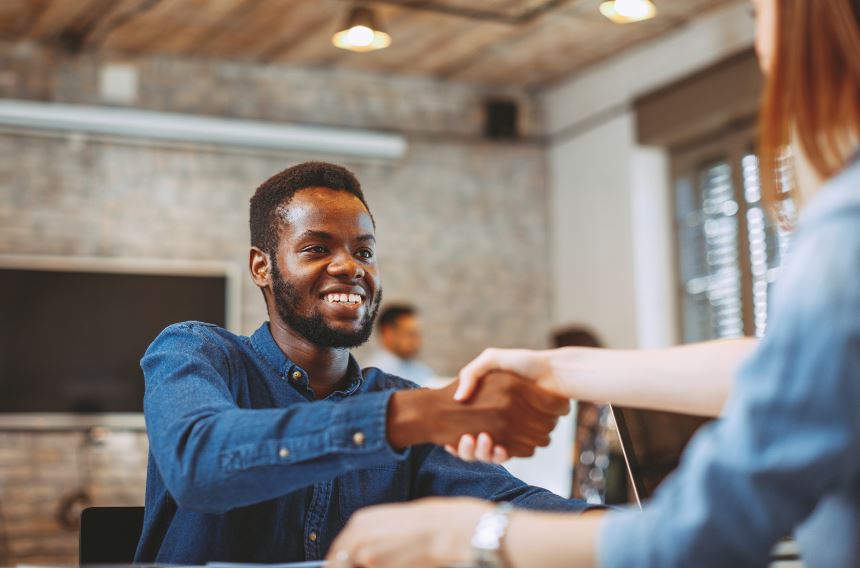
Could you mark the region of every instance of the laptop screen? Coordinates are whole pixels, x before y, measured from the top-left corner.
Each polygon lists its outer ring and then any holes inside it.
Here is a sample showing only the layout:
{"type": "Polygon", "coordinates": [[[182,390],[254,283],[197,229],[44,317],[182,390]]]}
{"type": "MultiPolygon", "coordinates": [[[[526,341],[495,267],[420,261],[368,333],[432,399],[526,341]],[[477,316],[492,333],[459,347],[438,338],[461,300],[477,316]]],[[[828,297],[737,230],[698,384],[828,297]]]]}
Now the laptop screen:
{"type": "Polygon", "coordinates": [[[634,491],[636,500],[640,504],[651,497],[658,486],[678,466],[682,452],[695,432],[712,418],[673,413],[643,410],[611,406],[634,491]]]}

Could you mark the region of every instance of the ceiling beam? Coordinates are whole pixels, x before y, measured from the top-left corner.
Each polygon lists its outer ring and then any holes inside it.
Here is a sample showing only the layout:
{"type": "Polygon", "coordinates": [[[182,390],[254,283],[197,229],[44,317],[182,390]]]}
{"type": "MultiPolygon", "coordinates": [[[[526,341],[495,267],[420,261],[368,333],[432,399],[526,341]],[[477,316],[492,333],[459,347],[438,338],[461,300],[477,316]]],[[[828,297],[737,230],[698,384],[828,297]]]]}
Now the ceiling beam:
{"type": "Polygon", "coordinates": [[[398,0],[370,0],[366,3],[392,5],[409,10],[437,13],[466,19],[487,21],[491,22],[507,24],[512,26],[526,24],[547,13],[557,9],[575,0],[546,0],[544,3],[512,15],[500,11],[475,9],[461,6],[444,4],[437,1],[427,0],[408,1],[398,0]]]}
{"type": "Polygon", "coordinates": [[[133,19],[141,16],[152,10],[162,0],[140,0],[139,4],[129,9],[122,11],[116,10],[106,18],[103,18],[95,28],[91,30],[88,36],[84,38],[84,43],[87,48],[92,48],[96,49],[100,48],[112,32],[126,24],[133,19]]]}

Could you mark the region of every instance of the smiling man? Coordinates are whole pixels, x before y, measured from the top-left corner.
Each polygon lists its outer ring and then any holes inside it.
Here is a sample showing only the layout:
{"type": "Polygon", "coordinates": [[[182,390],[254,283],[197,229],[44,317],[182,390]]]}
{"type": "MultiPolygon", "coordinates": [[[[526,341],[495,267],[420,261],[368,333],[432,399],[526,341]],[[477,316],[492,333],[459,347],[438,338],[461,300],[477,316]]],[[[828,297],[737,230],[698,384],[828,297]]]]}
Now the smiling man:
{"type": "Polygon", "coordinates": [[[456,384],[441,390],[416,389],[412,383],[372,368],[362,370],[348,350],[368,340],[382,294],[376,255],[374,221],[357,180],[348,170],[332,164],[309,162],[284,170],[261,185],[251,200],[250,274],[265,298],[269,319],[251,337],[237,336],[217,326],[196,322],[176,324],[161,332],[141,360],[146,382],[144,407],[150,445],[144,526],[135,561],[192,564],[220,561],[265,563],[322,559],[338,532],[357,508],[436,495],[467,495],[545,510],[580,510],[585,503],[567,500],[515,479],[499,466],[461,462],[438,446],[456,443],[462,434],[487,431],[513,455],[530,456],[536,446],[546,445],[557,416],[566,412],[568,403],[513,375],[485,381],[467,405],[452,400],[456,384]]]}

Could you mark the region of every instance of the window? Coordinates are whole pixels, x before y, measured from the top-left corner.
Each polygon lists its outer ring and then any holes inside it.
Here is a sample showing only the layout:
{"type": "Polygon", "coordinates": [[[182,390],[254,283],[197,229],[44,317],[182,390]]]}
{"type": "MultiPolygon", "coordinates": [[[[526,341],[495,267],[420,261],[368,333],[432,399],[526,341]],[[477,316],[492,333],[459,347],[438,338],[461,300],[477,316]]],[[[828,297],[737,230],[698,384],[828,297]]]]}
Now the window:
{"type": "Polygon", "coordinates": [[[677,152],[673,155],[676,236],[682,337],[685,342],[749,335],[762,336],[766,326],[768,293],[787,251],[790,235],[774,221],[762,204],[758,160],[753,151],[753,130],[748,127],[730,129],[716,141],[677,152]]]}

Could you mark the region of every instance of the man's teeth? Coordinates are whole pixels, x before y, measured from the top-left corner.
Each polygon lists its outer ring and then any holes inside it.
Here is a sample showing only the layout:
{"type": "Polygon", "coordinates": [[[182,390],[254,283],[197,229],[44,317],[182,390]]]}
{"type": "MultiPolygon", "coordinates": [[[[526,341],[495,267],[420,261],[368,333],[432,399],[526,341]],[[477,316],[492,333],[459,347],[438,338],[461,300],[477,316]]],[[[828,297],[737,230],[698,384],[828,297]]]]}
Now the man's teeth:
{"type": "Polygon", "coordinates": [[[361,304],[363,298],[357,294],[342,294],[333,293],[325,295],[325,301],[332,303],[361,304]]]}

